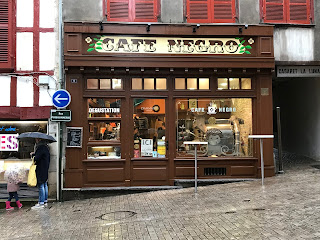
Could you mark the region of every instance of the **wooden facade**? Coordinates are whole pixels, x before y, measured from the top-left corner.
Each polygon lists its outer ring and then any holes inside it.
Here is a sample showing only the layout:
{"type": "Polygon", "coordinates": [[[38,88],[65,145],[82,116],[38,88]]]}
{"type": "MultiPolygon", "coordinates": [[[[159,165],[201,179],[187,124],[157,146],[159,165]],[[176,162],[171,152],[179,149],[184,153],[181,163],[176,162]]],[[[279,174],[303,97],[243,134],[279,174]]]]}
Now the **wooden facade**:
{"type": "MultiPolygon", "coordinates": [[[[179,157],[176,152],[176,99],[193,97],[198,98],[249,98],[252,102],[252,134],[272,134],[272,76],[274,69],[273,40],[273,26],[249,26],[248,30],[241,25],[202,25],[194,30],[192,25],[173,25],[157,24],[149,26],[145,24],[131,24],[65,23],[64,48],[64,53],[66,76],[66,88],[70,93],[73,99],[68,107],[72,112],[72,121],[68,123],[68,127],[83,127],[83,142],[81,148],[66,148],[65,188],[150,186],[173,185],[176,179],[194,179],[194,157],[179,157]],[[91,35],[126,36],[134,36],[135,38],[154,37],[192,38],[196,39],[207,38],[237,38],[254,39],[254,44],[249,54],[225,55],[193,54],[119,53],[88,52],[88,45],[84,40],[91,35]],[[89,141],[88,98],[114,98],[121,99],[121,139],[119,144],[121,148],[121,159],[87,159],[88,146],[100,145],[99,141],[93,143],[89,141]],[[166,156],[162,158],[144,157],[134,157],[133,152],[133,102],[133,98],[158,98],[165,99],[166,136],[167,146],[166,156]],[[209,77],[210,89],[198,91],[182,90],[174,90],[174,77],[192,77],[209,77]],[[217,77],[235,77],[252,78],[252,88],[247,90],[240,90],[217,91],[217,77]],[[132,90],[131,79],[139,77],[165,77],[167,81],[167,90],[132,90]],[[121,90],[94,90],[86,88],[86,79],[91,78],[114,78],[122,78],[123,86],[121,90]]],[[[244,157],[198,157],[198,179],[258,178],[260,174],[259,147],[258,142],[254,142],[252,156],[244,157]],[[205,168],[223,168],[225,172],[220,175],[205,175],[205,168]]],[[[265,140],[264,145],[265,176],[274,176],[273,140],[265,140]]]]}

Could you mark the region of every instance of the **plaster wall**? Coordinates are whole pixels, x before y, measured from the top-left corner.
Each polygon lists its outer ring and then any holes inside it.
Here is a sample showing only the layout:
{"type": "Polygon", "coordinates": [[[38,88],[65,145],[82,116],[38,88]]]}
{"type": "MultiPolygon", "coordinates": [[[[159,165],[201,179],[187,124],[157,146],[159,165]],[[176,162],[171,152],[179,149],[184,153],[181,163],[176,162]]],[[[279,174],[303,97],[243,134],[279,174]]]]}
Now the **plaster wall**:
{"type": "Polygon", "coordinates": [[[318,106],[320,105],[320,96],[315,89],[320,89],[320,78],[293,78],[286,81],[277,82],[274,91],[275,101],[274,106],[280,106],[281,110],[281,125],[283,149],[287,151],[296,153],[316,159],[320,161],[320,134],[319,136],[320,128],[320,110],[318,106]]]}
{"type": "Polygon", "coordinates": [[[11,77],[5,76],[0,76],[1,87],[0,90],[0,106],[10,106],[10,93],[11,77]]]}
{"type": "Polygon", "coordinates": [[[175,1],[169,0],[162,0],[161,3],[161,19],[160,21],[164,23],[182,23],[184,22],[184,18],[183,13],[184,7],[183,0],[173,0],[175,1]]]}
{"type": "MultiPolygon", "coordinates": [[[[56,142],[57,143],[52,143],[49,145],[50,149],[50,162],[48,180],[49,195],[53,198],[57,197],[56,196],[57,190],[57,165],[59,149],[58,147],[58,143],[56,142]]],[[[49,135],[53,136],[57,141],[58,139],[58,130],[59,132],[58,123],[56,122],[49,122],[48,127],[48,131],[49,135]]]]}
{"type": "Polygon", "coordinates": [[[34,17],[33,19],[34,13],[34,4],[33,0],[16,0],[16,23],[17,27],[33,27],[34,17]]]}
{"type": "Polygon", "coordinates": [[[18,32],[16,35],[16,70],[19,71],[32,71],[33,69],[33,33],[31,32],[18,32]]]}
{"type": "Polygon", "coordinates": [[[53,0],[40,0],[40,28],[54,28],[55,26],[55,20],[57,17],[56,10],[58,7],[57,2],[53,0]]]}
{"type": "Polygon", "coordinates": [[[242,0],[238,1],[239,5],[239,23],[246,24],[259,24],[260,22],[260,6],[259,1],[255,0],[242,0]]]}
{"type": "Polygon", "coordinates": [[[48,32],[50,33],[40,33],[39,59],[40,71],[44,71],[53,70],[55,67],[56,58],[55,57],[56,49],[55,45],[56,33],[52,32],[48,32]]]}
{"type": "Polygon", "coordinates": [[[49,77],[51,76],[42,75],[44,76],[39,76],[39,82],[41,83],[42,81],[47,82],[48,82],[48,85],[41,85],[40,83],[39,90],[39,106],[51,106],[53,105],[52,101],[52,97],[54,93],[57,89],[56,88],[56,78],[53,76],[49,77]]]}
{"type": "Polygon", "coordinates": [[[31,77],[17,77],[17,107],[33,107],[33,78],[31,77]]]}
{"type": "Polygon", "coordinates": [[[89,0],[91,1],[85,0],[64,0],[63,3],[63,11],[64,21],[102,21],[102,19],[106,17],[104,16],[103,15],[103,8],[102,6],[103,0],[89,0]]]}
{"type": "Polygon", "coordinates": [[[276,28],[274,31],[274,52],[276,61],[314,61],[314,28],[301,28],[295,27],[293,28],[289,28],[285,29],[281,28],[276,28]]]}

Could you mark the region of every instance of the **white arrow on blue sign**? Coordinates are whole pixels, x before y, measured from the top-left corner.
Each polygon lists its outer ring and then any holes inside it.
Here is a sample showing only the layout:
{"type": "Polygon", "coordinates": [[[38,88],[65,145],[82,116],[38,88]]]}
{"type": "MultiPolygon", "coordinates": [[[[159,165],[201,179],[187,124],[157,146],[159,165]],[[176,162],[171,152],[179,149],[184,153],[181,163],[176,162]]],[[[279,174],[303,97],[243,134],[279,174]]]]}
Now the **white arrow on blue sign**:
{"type": "Polygon", "coordinates": [[[52,97],[53,105],[57,108],[63,108],[67,107],[70,103],[71,101],[71,97],[70,93],[66,90],[62,89],[59,89],[54,93],[52,97]]]}

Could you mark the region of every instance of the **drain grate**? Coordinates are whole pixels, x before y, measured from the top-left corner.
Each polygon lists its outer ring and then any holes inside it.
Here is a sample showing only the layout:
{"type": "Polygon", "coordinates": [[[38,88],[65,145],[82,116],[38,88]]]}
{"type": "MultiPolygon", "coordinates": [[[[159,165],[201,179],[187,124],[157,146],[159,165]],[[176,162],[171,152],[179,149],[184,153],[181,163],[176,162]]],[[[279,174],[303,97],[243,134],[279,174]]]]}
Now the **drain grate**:
{"type": "Polygon", "coordinates": [[[116,211],[114,212],[106,213],[101,215],[98,217],[97,218],[102,220],[113,221],[117,221],[125,219],[132,217],[138,213],[131,211],[116,211]]]}
{"type": "Polygon", "coordinates": [[[264,211],[266,209],[264,208],[255,208],[251,210],[255,211],[264,211]]]}

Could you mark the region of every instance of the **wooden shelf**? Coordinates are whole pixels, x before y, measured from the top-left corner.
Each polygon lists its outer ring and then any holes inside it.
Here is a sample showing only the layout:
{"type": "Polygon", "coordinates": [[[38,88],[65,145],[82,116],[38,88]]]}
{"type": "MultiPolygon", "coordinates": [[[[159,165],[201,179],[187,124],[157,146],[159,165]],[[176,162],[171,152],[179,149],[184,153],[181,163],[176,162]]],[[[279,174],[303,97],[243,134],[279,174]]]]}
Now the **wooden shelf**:
{"type": "Polygon", "coordinates": [[[87,146],[120,146],[121,144],[120,140],[89,140],[87,146]]]}
{"type": "Polygon", "coordinates": [[[121,117],[108,117],[110,118],[102,117],[92,117],[87,119],[89,120],[87,121],[121,121],[121,117]]]}

